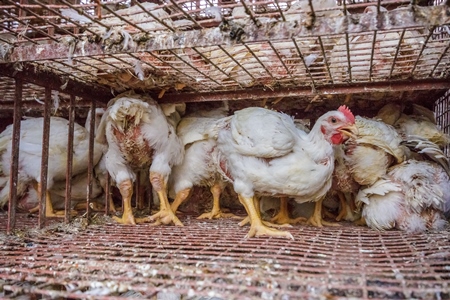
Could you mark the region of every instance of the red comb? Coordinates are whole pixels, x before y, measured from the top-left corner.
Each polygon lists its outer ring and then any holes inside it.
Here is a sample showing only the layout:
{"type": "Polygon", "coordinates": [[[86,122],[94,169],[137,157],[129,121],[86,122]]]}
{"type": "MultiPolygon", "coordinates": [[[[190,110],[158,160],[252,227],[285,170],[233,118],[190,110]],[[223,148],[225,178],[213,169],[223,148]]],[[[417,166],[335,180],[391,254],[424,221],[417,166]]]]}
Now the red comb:
{"type": "Polygon", "coordinates": [[[353,114],[347,106],[343,105],[341,105],[338,109],[338,111],[342,112],[345,116],[347,120],[353,124],[354,122],[355,124],[355,118],[353,114]]]}

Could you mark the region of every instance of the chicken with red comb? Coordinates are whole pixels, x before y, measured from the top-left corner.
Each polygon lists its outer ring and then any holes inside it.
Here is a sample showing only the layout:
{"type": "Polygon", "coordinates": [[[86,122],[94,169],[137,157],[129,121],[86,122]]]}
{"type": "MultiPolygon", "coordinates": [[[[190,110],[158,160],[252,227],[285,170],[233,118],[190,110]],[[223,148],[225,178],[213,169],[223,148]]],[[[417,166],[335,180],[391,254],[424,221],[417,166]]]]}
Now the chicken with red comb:
{"type": "Polygon", "coordinates": [[[266,195],[280,197],[284,196],[293,198],[300,203],[311,201],[316,202],[314,215],[309,219],[310,224],[321,227],[325,224],[321,215],[321,209],[323,198],[331,186],[334,163],[334,152],[333,145],[342,143],[356,134],[355,119],[348,107],[342,107],[337,110],[328,112],[319,118],[309,133],[297,128],[292,118],[285,114],[258,107],[251,107],[234,112],[234,115],[220,120],[215,129],[211,134],[215,134],[219,154],[217,164],[223,176],[232,182],[234,188],[246,210],[250,218],[251,225],[248,237],[265,235],[286,237],[293,238],[290,233],[267,227],[262,221],[259,212],[255,207],[256,196],[266,195]]]}

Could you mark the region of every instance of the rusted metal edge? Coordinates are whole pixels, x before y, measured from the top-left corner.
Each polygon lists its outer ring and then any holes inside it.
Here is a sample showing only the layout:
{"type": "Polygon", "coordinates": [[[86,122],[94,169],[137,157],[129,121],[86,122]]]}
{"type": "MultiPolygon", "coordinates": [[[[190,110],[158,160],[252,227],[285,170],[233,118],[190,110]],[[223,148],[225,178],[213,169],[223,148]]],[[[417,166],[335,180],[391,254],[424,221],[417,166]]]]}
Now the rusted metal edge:
{"type": "Polygon", "coordinates": [[[89,84],[67,78],[65,79],[53,73],[39,70],[31,65],[23,64],[19,70],[11,64],[0,65],[0,76],[4,76],[14,78],[20,78],[25,82],[34,84],[45,87],[49,87],[53,90],[68,94],[72,94],[87,99],[91,99],[95,98],[98,101],[105,102],[107,103],[113,96],[111,93],[111,89],[97,84],[91,83],[89,84]]]}
{"type": "MultiPolygon", "coordinates": [[[[241,38],[245,43],[289,40],[294,38],[364,32],[405,29],[405,28],[438,26],[450,23],[450,8],[444,5],[426,7],[418,6],[409,6],[386,12],[380,12],[380,16],[374,13],[366,13],[332,17],[325,17],[317,16],[313,25],[307,27],[296,21],[263,23],[260,27],[250,23],[243,29],[245,33],[241,38]]],[[[220,45],[229,45],[235,43],[229,32],[223,32],[217,27],[208,29],[173,32],[161,32],[156,34],[152,32],[134,34],[134,39],[139,42],[131,49],[123,50],[123,44],[119,42],[106,48],[102,43],[98,43],[85,41],[76,43],[73,53],[70,44],[59,42],[52,42],[45,44],[14,47],[10,53],[0,57],[0,63],[58,59],[73,57],[80,57],[100,55],[149,51],[220,45]]],[[[90,38],[82,37],[86,40],[90,38]]]]}
{"type": "Polygon", "coordinates": [[[220,92],[172,94],[167,93],[158,101],[162,103],[199,102],[211,101],[242,100],[260,100],[264,98],[291,97],[305,96],[324,95],[351,94],[381,92],[386,92],[407,91],[412,89],[417,90],[443,90],[450,89],[450,79],[434,79],[432,80],[387,81],[385,82],[369,82],[347,85],[334,85],[316,86],[315,90],[310,87],[287,88],[271,90],[270,89],[256,88],[239,91],[224,91],[220,92]]]}

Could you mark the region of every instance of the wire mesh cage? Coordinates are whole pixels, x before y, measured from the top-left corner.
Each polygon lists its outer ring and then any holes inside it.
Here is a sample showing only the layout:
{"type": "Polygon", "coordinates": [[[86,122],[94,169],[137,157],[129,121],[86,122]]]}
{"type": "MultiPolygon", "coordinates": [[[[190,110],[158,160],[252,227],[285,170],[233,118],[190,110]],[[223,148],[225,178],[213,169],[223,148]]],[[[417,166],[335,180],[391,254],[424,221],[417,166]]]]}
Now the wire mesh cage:
{"type": "MultiPolygon", "coordinates": [[[[43,117],[44,126],[50,126],[49,116],[67,118],[69,126],[84,125],[89,147],[93,147],[95,120],[87,118],[118,94],[130,90],[148,94],[160,104],[187,103],[187,112],[219,107],[226,100],[230,112],[249,106],[260,106],[284,112],[312,124],[323,113],[345,103],[356,114],[372,117],[387,104],[398,104],[404,112],[418,104],[434,111],[434,118],[444,133],[450,134],[449,107],[450,71],[450,22],[448,1],[299,1],[169,0],[165,1],[5,0],[0,3],[0,125],[2,130],[12,123],[16,128],[22,118],[43,117]]],[[[338,227],[316,227],[299,225],[286,229],[294,240],[269,237],[246,238],[247,228],[234,219],[196,220],[199,202],[210,201],[209,191],[194,191],[197,198],[180,218],[185,226],[121,226],[105,215],[113,215],[107,196],[120,197],[110,183],[94,184],[94,150],[90,150],[85,162],[88,170],[80,186],[70,172],[58,183],[59,202],[65,209],[64,220],[44,217],[43,188],[29,185],[25,198],[17,195],[19,157],[12,150],[9,183],[0,182],[3,189],[14,191],[5,212],[0,212],[0,295],[7,298],[111,299],[140,297],[154,299],[449,299],[450,247],[448,227],[437,231],[411,234],[396,230],[380,231],[345,223],[338,227]],[[69,203],[80,190],[85,215],[71,218],[69,203]],[[39,216],[28,214],[30,193],[36,196],[39,216]],[[95,209],[96,202],[106,205],[100,211],[95,209]],[[102,190],[97,199],[96,189],[102,190]]],[[[133,205],[147,212],[157,201],[145,187],[149,176],[142,175],[146,183],[137,178],[133,205]],[[139,202],[144,192],[149,203],[139,202]]],[[[241,216],[242,207],[230,191],[230,208],[241,216]]],[[[44,171],[53,157],[47,153],[41,163],[44,171]]],[[[67,144],[73,143],[73,131],[68,130],[67,144]]],[[[19,149],[19,139],[15,138],[10,149],[19,149]]],[[[47,174],[43,171],[39,176],[46,187],[47,174]]],[[[49,130],[44,130],[42,137],[48,139],[49,130]]],[[[42,140],[44,152],[50,152],[42,140]]],[[[443,151],[450,156],[448,145],[443,151]]]]}

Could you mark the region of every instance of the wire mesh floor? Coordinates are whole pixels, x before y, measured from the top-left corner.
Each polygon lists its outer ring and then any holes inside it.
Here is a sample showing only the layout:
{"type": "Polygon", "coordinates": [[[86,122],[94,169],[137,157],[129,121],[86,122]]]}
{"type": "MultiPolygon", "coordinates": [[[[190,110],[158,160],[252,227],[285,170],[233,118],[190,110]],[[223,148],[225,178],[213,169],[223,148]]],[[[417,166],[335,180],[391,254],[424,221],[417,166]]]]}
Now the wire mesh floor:
{"type": "MultiPolygon", "coordinates": [[[[90,225],[86,227],[81,223],[66,225],[57,222],[41,230],[25,229],[35,226],[36,220],[19,214],[16,236],[0,235],[0,297],[19,298],[23,295],[33,295],[33,298],[106,299],[133,297],[156,299],[335,299],[343,298],[375,299],[448,299],[450,295],[450,231],[417,235],[408,235],[400,231],[378,232],[367,228],[345,225],[340,227],[320,229],[308,226],[298,225],[288,229],[296,239],[260,238],[244,239],[249,227],[239,227],[236,220],[222,220],[200,221],[188,216],[181,217],[184,227],[163,226],[153,227],[149,225],[125,226],[106,221],[101,225],[90,225]]],[[[2,215],[0,229],[5,232],[7,215],[2,215]]]]}

